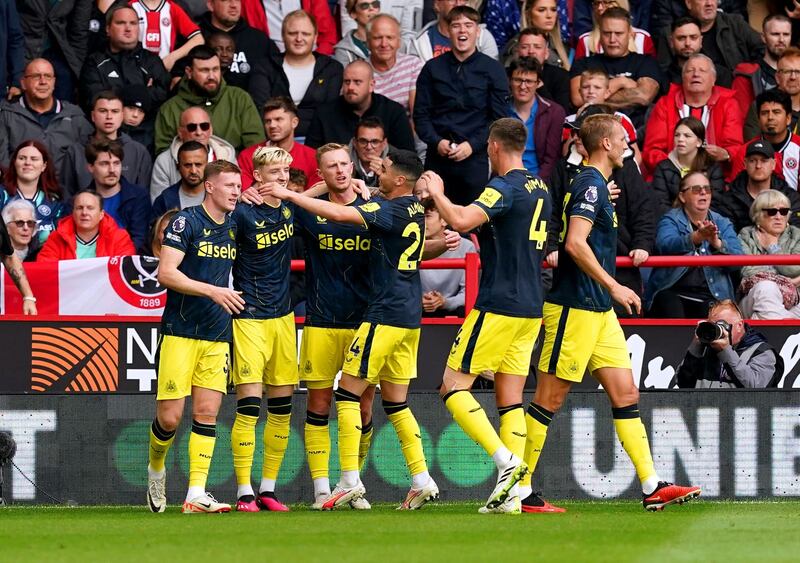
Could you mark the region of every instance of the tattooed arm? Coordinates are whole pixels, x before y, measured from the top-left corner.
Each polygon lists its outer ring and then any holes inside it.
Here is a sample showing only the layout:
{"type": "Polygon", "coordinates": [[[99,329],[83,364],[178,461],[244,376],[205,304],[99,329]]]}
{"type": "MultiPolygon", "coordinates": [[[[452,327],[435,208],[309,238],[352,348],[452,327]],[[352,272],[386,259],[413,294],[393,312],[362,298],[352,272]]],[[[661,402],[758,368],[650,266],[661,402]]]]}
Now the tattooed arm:
{"type": "MultiPolygon", "coordinates": [[[[24,298],[27,297],[33,297],[33,293],[30,286],[21,262],[16,255],[12,254],[11,255],[2,257],[2,262],[12,280],[24,298]]],[[[23,313],[26,315],[36,315],[37,311],[36,302],[30,299],[23,299],[23,313]]]]}

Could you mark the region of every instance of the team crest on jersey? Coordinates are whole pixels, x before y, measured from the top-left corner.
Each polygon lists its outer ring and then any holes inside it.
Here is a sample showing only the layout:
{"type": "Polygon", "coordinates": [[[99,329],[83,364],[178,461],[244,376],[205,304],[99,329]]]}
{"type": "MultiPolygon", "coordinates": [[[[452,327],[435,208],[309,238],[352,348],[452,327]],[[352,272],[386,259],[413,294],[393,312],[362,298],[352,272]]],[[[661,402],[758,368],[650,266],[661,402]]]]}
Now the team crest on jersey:
{"type": "Polygon", "coordinates": [[[229,229],[228,233],[231,240],[235,240],[235,234],[233,230],[234,229],[229,229]]]}
{"type": "Polygon", "coordinates": [[[592,203],[597,202],[598,198],[598,188],[595,186],[590,186],[585,193],[585,198],[587,202],[592,203]]]}
{"type": "Polygon", "coordinates": [[[794,158],[790,158],[786,160],[785,167],[791,169],[796,169],[798,165],[798,161],[794,158]]]}
{"type": "Polygon", "coordinates": [[[167,27],[168,27],[171,25],[171,21],[169,17],[163,17],[161,21],[162,26],[167,27]]]}
{"type": "Polygon", "coordinates": [[[46,205],[42,204],[37,207],[37,211],[41,216],[46,217],[50,215],[51,213],[51,209],[46,205]]]}
{"type": "Polygon", "coordinates": [[[184,231],[186,224],[185,217],[181,216],[173,220],[172,229],[174,233],[180,233],[184,231]]]}
{"type": "Polygon", "coordinates": [[[291,213],[288,207],[283,207],[282,213],[284,217],[284,218],[288,219],[291,215],[291,213]]]}
{"type": "Polygon", "coordinates": [[[499,201],[502,196],[500,192],[490,187],[486,187],[483,192],[477,200],[488,207],[492,207],[499,201]]]}

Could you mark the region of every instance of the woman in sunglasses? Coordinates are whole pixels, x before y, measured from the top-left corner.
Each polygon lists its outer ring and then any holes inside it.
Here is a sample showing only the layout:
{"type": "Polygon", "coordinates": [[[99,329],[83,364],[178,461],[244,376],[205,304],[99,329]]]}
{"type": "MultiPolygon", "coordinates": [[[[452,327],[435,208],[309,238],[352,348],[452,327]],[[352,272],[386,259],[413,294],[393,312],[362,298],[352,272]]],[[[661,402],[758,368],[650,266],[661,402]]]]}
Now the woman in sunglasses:
{"type": "Polygon", "coordinates": [[[370,53],[367,41],[366,26],[372,18],[381,12],[381,0],[346,0],[345,10],[349,17],[356,24],[355,28],[343,33],[343,38],[334,46],[334,58],[344,66],[355,60],[365,60],[369,58],[370,53]]]}
{"type": "Polygon", "coordinates": [[[55,228],[58,221],[65,213],[65,207],[61,200],[61,189],[56,176],[55,168],[45,145],[35,139],[22,142],[11,155],[9,168],[0,187],[0,208],[5,207],[9,202],[21,199],[30,202],[35,210],[35,218],[38,223],[37,237],[42,245],[55,228]]]}
{"type": "MultiPolygon", "coordinates": [[[[742,268],[742,280],[740,291],[743,296],[740,304],[744,317],[756,319],[771,319],[800,318],[800,308],[797,287],[800,283],[800,266],[747,266],[742,268]]],[[[744,253],[753,255],[776,254],[800,254],[800,228],[788,224],[791,209],[789,199],[782,193],[776,190],[767,190],[758,195],[751,206],[750,213],[753,224],[742,229],[739,236],[744,253]]]]}
{"type": "MultiPolygon", "coordinates": [[[[657,255],[705,256],[720,254],[742,254],[741,245],[729,220],[721,215],[711,211],[712,189],[709,179],[704,172],[692,172],[681,178],[678,195],[671,210],[662,217],[658,224],[655,245],[657,255]]],[[[645,306],[649,316],[660,318],[706,318],[709,303],[724,299],[733,299],[734,291],[729,269],[709,266],[692,267],[682,266],[671,268],[655,268],[648,281],[645,294],[645,306]]]]}
{"type": "Polygon", "coordinates": [[[41,247],[41,243],[36,235],[38,228],[35,216],[36,210],[30,202],[24,199],[13,199],[2,209],[2,220],[6,227],[14,253],[21,262],[34,262],[37,254],[41,247]]]}

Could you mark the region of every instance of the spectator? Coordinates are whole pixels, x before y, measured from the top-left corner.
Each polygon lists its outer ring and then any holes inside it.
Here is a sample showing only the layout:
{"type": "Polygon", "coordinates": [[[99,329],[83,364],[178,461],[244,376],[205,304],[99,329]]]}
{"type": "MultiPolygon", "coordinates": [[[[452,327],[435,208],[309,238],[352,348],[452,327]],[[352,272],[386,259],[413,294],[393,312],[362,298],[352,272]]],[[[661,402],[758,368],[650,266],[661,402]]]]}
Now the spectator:
{"type": "Polygon", "coordinates": [[[789,221],[796,226],[800,226],[800,194],[788,187],[785,181],[774,174],[776,163],[774,149],[770,143],[762,140],[755,140],[748,144],[745,153],[745,170],[739,173],[715,206],[715,210],[730,220],[736,232],[751,224],[750,209],[755,198],[759,193],[772,189],[785,194],[791,203],[792,210],[789,221]]]}
{"type": "MultiPolygon", "coordinates": [[[[432,8],[433,0],[379,0],[360,0],[360,4],[366,3],[378,13],[390,14],[399,21],[404,35],[415,36],[423,26],[423,4],[429,4],[432,8]]],[[[343,38],[358,26],[357,20],[350,12],[349,6],[352,0],[337,0],[340,8],[341,31],[343,38]]],[[[345,65],[352,61],[348,61],[341,63],[345,65]]]]}
{"type": "Polygon", "coordinates": [[[580,85],[580,75],[586,69],[599,68],[605,70],[611,79],[609,84],[610,94],[604,103],[615,109],[627,114],[638,128],[643,124],[645,111],[655,98],[663,86],[664,79],[656,62],[652,57],[631,52],[629,47],[632,30],[629,13],[621,8],[608,8],[600,18],[602,53],[576,61],[570,73],[570,87],[572,103],[577,107],[581,106],[580,85]]]}
{"type": "MultiPolygon", "coordinates": [[[[687,60],[692,56],[701,52],[703,42],[703,38],[700,28],[700,24],[693,16],[684,16],[673,21],[670,34],[668,38],[668,46],[662,46],[669,49],[670,57],[662,56],[660,62],[662,70],[667,76],[670,83],[681,84],[683,67],[687,60]]],[[[716,73],[715,85],[730,88],[733,80],[732,72],[721,64],[714,62],[716,73]]]]}
{"type": "MultiPolygon", "coordinates": [[[[650,14],[650,25],[649,29],[654,36],[658,36],[660,31],[668,30],[674,20],[689,14],[688,3],[686,0],[652,0],[652,2],[639,2],[639,4],[652,4],[650,14]]],[[[728,14],[737,14],[745,18],[748,15],[747,6],[750,2],[745,2],[745,0],[719,0],[718,7],[724,12],[728,14]]],[[[713,8],[716,12],[717,7],[713,8]]]]}
{"type": "Polygon", "coordinates": [[[380,14],[372,19],[367,28],[367,39],[370,51],[368,61],[372,67],[375,84],[375,92],[385,96],[403,106],[409,116],[413,113],[413,108],[416,92],[416,82],[423,65],[422,61],[418,57],[400,53],[401,41],[401,30],[399,22],[392,16],[387,14],[380,14]]]}
{"type": "Polygon", "coordinates": [[[283,34],[286,50],[284,54],[275,60],[273,69],[267,75],[261,72],[254,74],[250,90],[259,108],[270,98],[280,96],[289,96],[297,106],[297,114],[300,121],[295,133],[299,141],[303,142],[315,115],[321,105],[335,101],[341,92],[343,70],[340,64],[331,57],[313,51],[317,33],[316,23],[307,13],[299,10],[287,15],[284,21],[283,34]]]}
{"type": "MultiPolygon", "coordinates": [[[[230,33],[223,31],[215,31],[210,33],[206,41],[206,45],[214,50],[219,58],[223,77],[228,84],[239,87],[243,87],[236,82],[239,77],[245,77],[249,78],[249,74],[244,74],[240,72],[239,63],[235,61],[237,51],[234,39],[230,33]]],[[[246,63],[248,69],[249,71],[249,63],[246,63]]],[[[247,87],[242,88],[247,90],[247,87]]]]}
{"type": "Polygon", "coordinates": [[[83,190],[74,195],[71,215],[60,221],[56,230],[48,239],[37,256],[37,262],[45,262],[72,259],[81,259],[108,256],[123,256],[136,254],[136,249],[127,231],[119,227],[111,216],[104,213],[103,208],[104,197],[91,190],[83,190]]]}
{"type": "MultiPolygon", "coordinates": [[[[414,113],[416,132],[427,147],[425,168],[432,170],[444,179],[447,198],[456,203],[465,205],[474,200],[485,186],[488,175],[486,144],[488,125],[507,114],[508,84],[502,65],[476,50],[480,17],[475,10],[467,6],[457,6],[447,14],[452,50],[427,62],[423,68],[418,79],[414,113]]],[[[390,143],[401,148],[407,148],[401,146],[390,137],[390,143]]],[[[384,120],[388,132],[392,131],[389,123],[384,120]]]]}
{"type": "MultiPolygon", "coordinates": [[[[319,31],[317,39],[317,51],[322,54],[332,56],[334,51],[334,45],[338,42],[336,27],[327,0],[305,0],[286,2],[286,8],[279,2],[263,2],[263,0],[241,0],[242,16],[253,27],[264,32],[274,39],[280,50],[284,50],[285,45],[281,45],[281,41],[272,35],[278,35],[276,31],[282,29],[285,18],[298,7],[312,16],[319,31]],[[275,30],[274,34],[270,34],[270,29],[275,30]]],[[[233,4],[238,3],[238,0],[228,0],[233,4]]]]}
{"type": "Polygon", "coordinates": [[[10,167],[4,177],[4,185],[0,185],[0,208],[16,200],[25,200],[35,206],[37,225],[37,236],[42,244],[55,228],[58,221],[66,212],[62,199],[62,192],[58,183],[52,160],[45,145],[39,141],[29,140],[20,144],[12,154],[10,167]]]}
{"type": "Polygon", "coordinates": [[[53,66],[45,59],[35,59],[26,65],[21,84],[23,95],[18,101],[12,103],[3,101],[0,105],[0,166],[5,167],[9,166],[9,158],[15,147],[27,140],[38,140],[44,143],[53,159],[53,167],[58,175],[62,174],[65,156],[70,145],[78,143],[91,133],[92,128],[79,107],[54,97],[55,76],[53,66]]]}
{"type": "MultiPolygon", "coordinates": [[[[740,305],[745,317],[755,319],[769,319],[800,318],[800,307],[797,287],[800,283],[800,266],[746,266],[742,268],[742,281],[739,292],[743,295],[740,305]]],[[[755,198],[750,209],[752,224],[740,230],[739,237],[744,253],[752,255],[773,255],[800,254],[800,228],[788,224],[788,217],[791,210],[789,199],[781,192],[774,190],[765,190],[755,198]]]]}
{"type": "Polygon", "coordinates": [[[24,199],[15,199],[2,208],[2,221],[5,226],[14,253],[20,262],[33,262],[41,248],[41,242],[38,236],[38,223],[35,217],[36,211],[32,203],[24,199]]]}
{"type": "MultiPolygon", "coordinates": [[[[566,111],[570,110],[571,104],[569,93],[569,72],[562,67],[548,62],[550,51],[547,40],[547,34],[535,28],[529,27],[520,31],[514,52],[515,58],[534,57],[542,66],[541,80],[542,84],[538,92],[542,97],[553,100],[557,103],[566,111]]],[[[506,66],[511,62],[507,61],[506,66]]]]}
{"type": "Polygon", "coordinates": [[[25,39],[25,61],[32,61],[41,58],[51,63],[55,77],[56,99],[74,102],[75,80],[80,74],[82,65],[87,55],[88,22],[91,11],[91,3],[86,0],[50,0],[46,2],[39,1],[17,0],[17,7],[22,29],[25,39]]]}
{"type": "Polygon", "coordinates": [[[175,0],[130,0],[129,4],[137,13],[139,20],[139,41],[145,49],[158,55],[161,59],[167,71],[171,71],[178,60],[186,56],[193,47],[203,44],[203,37],[196,23],[192,20],[175,0]]]}
{"type": "Polygon", "coordinates": [[[102,51],[105,47],[108,39],[105,27],[105,15],[109,8],[117,3],[121,3],[120,0],[94,0],[92,2],[88,25],[88,36],[86,53],[90,53],[102,51]]]}
{"type": "Polygon", "coordinates": [[[342,25],[342,38],[334,47],[334,58],[344,66],[355,60],[364,60],[369,57],[370,51],[367,41],[367,31],[366,27],[370,20],[381,12],[381,0],[346,0],[342,15],[342,21],[348,20],[356,23],[347,29],[342,25]]]}
{"type": "Polygon", "coordinates": [[[24,67],[25,39],[21,28],[16,6],[14,0],[0,0],[0,39],[0,78],[0,98],[6,98],[10,100],[22,94],[20,82],[24,67]]]}
{"type": "Polygon", "coordinates": [[[236,152],[232,145],[223,139],[215,135],[211,118],[206,110],[201,107],[189,107],[181,113],[177,134],[172,140],[168,148],[157,156],[154,164],[150,187],[150,197],[152,201],[169,186],[174,184],[180,180],[178,169],[178,150],[183,143],[190,141],[196,141],[207,147],[207,163],[218,159],[236,163],[236,152]]]}
{"type": "MultiPolygon", "coordinates": [[[[786,181],[790,188],[797,191],[798,187],[798,175],[800,171],[798,164],[800,157],[800,136],[790,131],[792,116],[791,97],[777,88],[763,92],[756,98],[755,105],[759,123],[760,135],[755,139],[762,139],[770,143],[775,151],[776,164],[775,173],[786,181]]],[[[741,152],[733,159],[733,169],[736,174],[744,169],[744,158],[741,152]]]]}
{"type": "MultiPolygon", "coordinates": [[[[800,116],[800,49],[793,47],[788,47],[778,60],[776,75],[777,90],[784,92],[791,97],[792,115],[790,129],[793,134],[800,132],[798,124],[800,116]]],[[[755,103],[751,103],[745,119],[744,132],[745,138],[752,138],[760,134],[760,128],[755,103]]]]}
{"type": "Polygon", "coordinates": [[[707,173],[715,197],[720,198],[725,190],[725,184],[721,168],[714,161],[705,149],[705,128],[702,121],[692,116],[688,116],[680,119],[675,129],[673,140],[673,148],[669,153],[668,157],[660,162],[655,169],[651,186],[653,194],[653,202],[656,207],[656,212],[659,217],[668,211],[673,205],[678,195],[681,180],[686,174],[697,171],[707,173]]]}
{"type": "Polygon", "coordinates": [[[152,217],[159,217],[171,209],[183,209],[201,204],[205,195],[205,191],[203,183],[203,178],[205,167],[208,162],[208,152],[206,146],[197,141],[191,140],[182,144],[178,150],[178,163],[177,168],[180,176],[180,180],[162,192],[155,200],[152,207],[152,217]]]}
{"type": "MultiPolygon", "coordinates": [[[[464,317],[465,295],[465,269],[442,270],[424,269],[420,271],[420,278],[422,289],[422,302],[423,316],[430,317],[457,316],[464,317]]],[[[425,233],[427,239],[444,238],[446,223],[441,217],[432,199],[423,202],[425,209],[425,233]]],[[[474,243],[466,239],[461,239],[457,249],[447,249],[439,258],[464,258],[467,253],[476,253],[474,243]]]]}
{"type": "Polygon", "coordinates": [[[365,117],[360,120],[356,128],[355,135],[351,141],[349,148],[351,161],[353,162],[353,177],[362,180],[370,187],[378,187],[380,174],[383,161],[387,156],[391,148],[387,140],[383,124],[378,117],[365,117]]]}
{"type": "MultiPolygon", "coordinates": [[[[618,7],[630,12],[630,6],[628,0],[611,0],[607,1],[597,1],[591,2],[592,12],[592,30],[579,35],[574,56],[575,60],[603,52],[603,47],[600,40],[601,34],[599,24],[599,19],[608,8],[618,7]]],[[[654,57],[656,52],[654,43],[649,32],[637,27],[632,27],[629,42],[629,51],[654,57]]]]}
{"type": "Polygon", "coordinates": [[[90,116],[96,132],[86,138],[84,144],[74,144],[69,147],[61,183],[62,191],[66,200],[78,191],[87,187],[91,182],[92,178],[88,171],[85,155],[85,145],[92,141],[106,141],[119,140],[123,147],[125,155],[122,165],[122,175],[131,183],[143,186],[148,186],[152,172],[152,160],[146,148],[126,134],[120,131],[123,119],[123,104],[121,98],[112,91],[100,91],[92,102],[92,110],[90,116]]]}
{"type": "Polygon", "coordinates": [[[115,5],[107,11],[106,16],[108,39],[107,47],[102,51],[89,54],[86,59],[81,70],[79,88],[81,102],[88,114],[95,96],[102,90],[114,90],[119,93],[132,86],[145,86],[151,109],[156,111],[166,99],[170,86],[170,77],[159,55],[145,50],[139,40],[139,24],[137,12],[127,5],[115,5]]]}
{"type": "Polygon", "coordinates": [[[566,111],[557,104],[540,96],[537,92],[540,82],[541,67],[536,59],[530,58],[514,59],[507,70],[511,93],[508,115],[519,119],[525,124],[528,134],[523,160],[527,170],[548,182],[554,166],[561,154],[561,140],[566,111]]]}
{"type": "Polygon", "coordinates": [[[652,171],[658,163],[667,158],[673,148],[675,127],[682,117],[693,116],[701,120],[706,128],[706,150],[713,160],[724,166],[739,151],[742,143],[742,118],[731,91],[714,85],[715,79],[713,62],[703,54],[690,56],[683,68],[683,80],[681,85],[672,85],[668,93],[657,102],[649,116],[646,127],[643,160],[646,169],[652,171]]]}
{"type": "Polygon", "coordinates": [[[308,185],[308,178],[304,171],[293,167],[289,170],[289,178],[287,184],[287,188],[297,193],[301,193],[305,191],[308,185]]]}
{"type": "MultiPolygon", "coordinates": [[[[407,54],[415,55],[425,62],[452,50],[452,38],[450,32],[450,26],[448,17],[451,10],[457,7],[461,9],[463,7],[450,0],[433,0],[433,9],[436,14],[436,20],[429,22],[418,32],[416,36],[408,41],[404,47],[407,54]]],[[[477,51],[495,59],[499,59],[499,53],[497,45],[493,37],[483,24],[479,24],[477,29],[476,46],[477,51]]]]}
{"type": "MultiPolygon", "coordinates": [[[[731,223],[727,218],[710,210],[712,190],[708,177],[703,172],[692,172],[682,178],[675,207],[662,217],[658,223],[655,246],[658,255],[705,256],[717,254],[741,254],[741,246],[731,223]]],[[[729,271],[724,268],[705,266],[693,267],[681,266],[672,268],[655,268],[651,274],[646,287],[645,306],[649,316],[660,318],[703,318],[708,308],[708,304],[716,300],[733,298],[734,292],[729,271]]]]}
{"type": "Polygon", "coordinates": [[[772,14],[765,19],[761,36],[765,44],[765,54],[758,62],[742,62],[736,67],[734,72],[735,76],[732,87],[736,93],[736,97],[743,115],[747,114],[752,102],[760,93],[777,87],[777,64],[779,59],[791,44],[792,28],[790,19],[782,14],[772,14]]]}
{"type": "Polygon", "coordinates": [[[371,66],[365,61],[359,60],[349,64],[344,71],[342,94],[333,102],[319,106],[310,125],[306,139],[306,145],[316,148],[329,142],[347,144],[350,140],[358,122],[362,117],[371,116],[379,117],[384,124],[389,135],[389,142],[394,146],[408,150],[414,150],[414,141],[408,117],[402,106],[382,95],[374,93],[374,79],[371,66]]]}
{"type": "MultiPolygon", "coordinates": [[[[604,3],[603,0],[575,0],[572,13],[573,29],[573,34],[578,37],[591,31],[593,27],[595,18],[594,13],[595,4],[604,3]]],[[[624,8],[631,12],[634,26],[648,30],[651,28],[650,23],[650,2],[635,1],[631,8],[624,8]]],[[[606,7],[611,7],[617,5],[621,5],[615,0],[609,0],[606,7]]]]}
{"type": "Polygon", "coordinates": [[[123,122],[119,131],[145,147],[150,156],[154,151],[154,118],[148,118],[151,109],[146,87],[142,86],[133,86],[124,90],[121,95],[123,104],[123,122]]]}
{"type": "Polygon", "coordinates": [[[22,296],[22,305],[23,313],[27,315],[37,315],[36,299],[33,295],[23,267],[20,259],[17,254],[15,247],[9,234],[6,229],[6,222],[9,217],[4,209],[2,216],[2,221],[0,221],[0,262],[19,291],[22,296]]]}
{"type": "Polygon", "coordinates": [[[186,69],[186,76],[181,79],[174,97],[170,98],[159,110],[155,126],[155,146],[158,153],[168,148],[178,128],[182,112],[189,107],[195,106],[204,107],[210,116],[214,131],[238,150],[264,140],[264,134],[257,111],[250,96],[243,90],[226,84],[222,79],[219,58],[213,50],[203,45],[195,48],[190,52],[186,69]]]}
{"type": "MultiPolygon", "coordinates": [[[[603,69],[589,69],[582,72],[580,76],[580,90],[581,104],[575,114],[570,115],[565,118],[565,127],[563,137],[564,141],[569,140],[577,115],[582,113],[590,106],[596,104],[604,104],[611,94],[609,87],[611,79],[603,69]]],[[[626,132],[626,139],[629,148],[624,157],[635,156],[637,164],[641,163],[642,157],[638,147],[636,129],[629,117],[621,112],[615,110],[614,114],[619,120],[626,132]]],[[[564,147],[566,155],[567,143],[564,147]]]]}
{"type": "Polygon", "coordinates": [[[178,209],[170,209],[158,217],[153,224],[151,239],[151,255],[157,258],[160,258],[161,249],[163,244],[164,234],[167,227],[178,212],[178,209]]]}
{"type": "MultiPolygon", "coordinates": [[[[279,55],[280,51],[273,40],[267,36],[266,30],[248,24],[247,18],[243,17],[241,0],[206,0],[208,11],[199,18],[199,26],[207,43],[216,32],[225,32],[231,36],[235,49],[231,58],[232,62],[226,75],[226,82],[231,86],[235,86],[249,92],[251,76],[258,72],[269,72],[272,66],[271,59],[279,55]]],[[[257,106],[260,100],[254,99],[257,106]]]]}
{"type": "Polygon", "coordinates": [[[776,387],[783,375],[784,365],[782,358],[761,333],[755,331],[743,321],[743,315],[734,302],[726,299],[720,302],[714,302],[708,311],[706,322],[720,324],[725,327],[720,338],[709,342],[701,342],[695,334],[683,359],[677,370],[676,377],[678,388],[757,388],[776,387]]]}
{"type": "MultiPolygon", "coordinates": [[[[567,50],[564,45],[556,0],[526,0],[522,21],[523,28],[531,27],[542,31],[547,38],[548,54],[547,63],[560,67],[566,70],[570,70],[570,62],[567,50]]],[[[508,41],[505,47],[502,59],[507,65],[512,54],[516,49],[519,37],[517,36],[508,41]]]]}
{"type": "Polygon", "coordinates": [[[240,153],[238,159],[238,164],[241,170],[241,176],[243,189],[249,188],[253,183],[253,168],[252,157],[257,149],[264,146],[275,146],[285,149],[292,157],[292,166],[303,171],[306,176],[308,183],[307,188],[320,180],[317,171],[316,153],[313,149],[295,141],[295,133],[299,123],[298,110],[292,100],[284,96],[269,99],[263,109],[264,125],[267,141],[247,148],[240,153]]]}
{"type": "Polygon", "coordinates": [[[93,181],[90,187],[102,197],[104,213],[115,220],[116,224],[128,232],[138,252],[143,252],[146,248],[148,227],[151,215],[151,204],[146,190],[142,187],[129,183],[121,174],[121,163],[124,157],[123,145],[117,140],[114,141],[91,141],[85,148],[86,159],[93,181]]]}

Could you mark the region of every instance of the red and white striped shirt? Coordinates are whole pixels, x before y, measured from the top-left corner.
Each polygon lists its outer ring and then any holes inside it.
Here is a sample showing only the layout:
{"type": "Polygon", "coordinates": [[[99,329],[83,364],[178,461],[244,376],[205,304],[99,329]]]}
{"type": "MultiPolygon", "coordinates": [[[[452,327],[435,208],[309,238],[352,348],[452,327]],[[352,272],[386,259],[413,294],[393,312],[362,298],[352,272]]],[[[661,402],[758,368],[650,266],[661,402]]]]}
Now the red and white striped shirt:
{"type": "MultiPolygon", "coordinates": [[[[655,46],[650,33],[645,30],[633,27],[632,30],[634,36],[635,52],[641,54],[655,57],[656,53],[655,46]]],[[[603,53],[603,49],[599,42],[592,50],[590,42],[590,31],[581,35],[578,40],[575,53],[575,60],[595,54],[603,53]]]]}
{"type": "Polygon", "coordinates": [[[139,39],[145,49],[158,54],[163,59],[176,48],[176,40],[179,35],[187,40],[200,33],[199,28],[179,5],[171,0],[162,0],[158,7],[150,10],[141,0],[130,0],[129,5],[137,14],[139,18],[139,39]]]}

